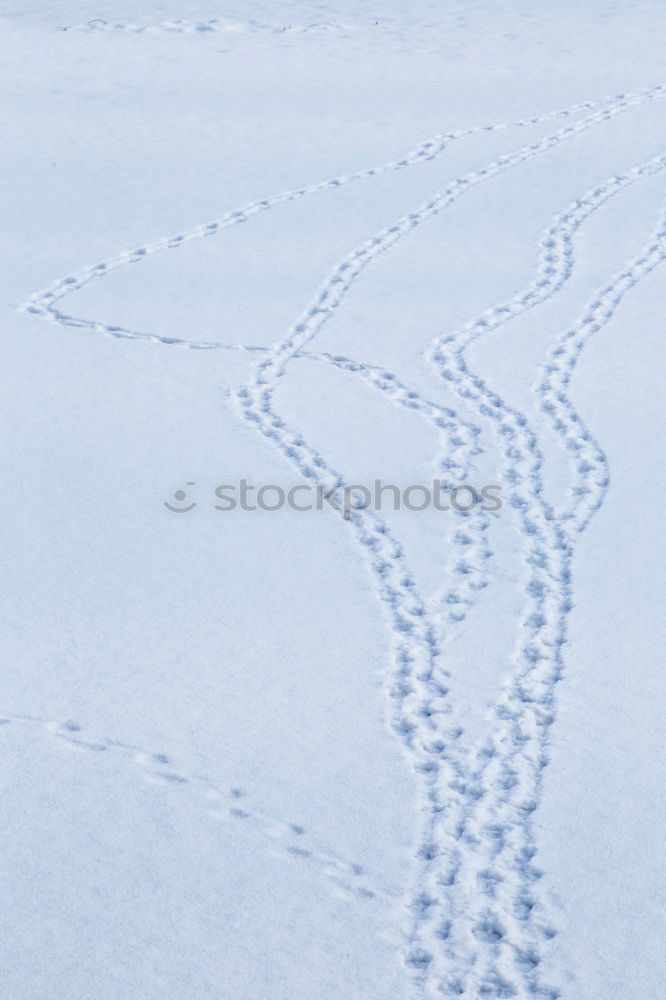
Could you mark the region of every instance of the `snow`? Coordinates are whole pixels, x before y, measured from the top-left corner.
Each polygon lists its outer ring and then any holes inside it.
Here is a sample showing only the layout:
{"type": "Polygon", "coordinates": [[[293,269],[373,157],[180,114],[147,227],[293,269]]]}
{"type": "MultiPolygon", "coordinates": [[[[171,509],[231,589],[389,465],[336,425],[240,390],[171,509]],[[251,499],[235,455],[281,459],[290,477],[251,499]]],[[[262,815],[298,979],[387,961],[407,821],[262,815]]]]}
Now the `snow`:
{"type": "Polygon", "coordinates": [[[655,1000],[664,990],[662,742],[664,577],[660,502],[666,483],[662,446],[666,60],[661,46],[666,10],[657,0],[532,3],[284,3],[220,8],[202,0],[142,4],[2,0],[3,152],[2,378],[4,664],[0,682],[2,781],[0,950],[6,994],[14,998],[322,1000],[446,997],[655,1000]],[[241,482],[333,489],[352,484],[430,484],[436,476],[451,484],[502,484],[501,511],[318,511],[216,510],[216,486],[241,482]]]}

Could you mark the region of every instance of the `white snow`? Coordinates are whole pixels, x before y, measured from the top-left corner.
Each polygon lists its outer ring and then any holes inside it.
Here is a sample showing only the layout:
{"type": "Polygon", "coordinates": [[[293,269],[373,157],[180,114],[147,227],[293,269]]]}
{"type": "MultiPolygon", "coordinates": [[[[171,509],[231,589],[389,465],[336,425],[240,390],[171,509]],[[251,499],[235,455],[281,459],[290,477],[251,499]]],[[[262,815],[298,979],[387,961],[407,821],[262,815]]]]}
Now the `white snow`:
{"type": "Polygon", "coordinates": [[[663,407],[666,240],[666,8],[658,0],[521,2],[297,3],[221,6],[202,0],[141,4],[1,0],[2,218],[3,670],[0,674],[2,994],[15,1000],[378,1000],[439,997],[657,1000],[664,992],[663,709],[664,696],[663,407]],[[220,511],[214,491],[220,483],[338,488],[346,484],[429,484],[436,476],[451,484],[501,484],[500,512],[406,511],[220,511]]]}

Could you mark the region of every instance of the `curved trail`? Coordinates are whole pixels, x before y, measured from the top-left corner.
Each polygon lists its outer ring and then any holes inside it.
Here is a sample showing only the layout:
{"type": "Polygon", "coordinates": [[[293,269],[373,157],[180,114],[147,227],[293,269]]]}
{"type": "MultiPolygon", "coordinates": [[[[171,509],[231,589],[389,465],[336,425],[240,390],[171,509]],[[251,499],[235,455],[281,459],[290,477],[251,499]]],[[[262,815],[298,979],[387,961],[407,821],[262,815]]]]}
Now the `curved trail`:
{"type": "MultiPolygon", "coordinates": [[[[538,280],[508,304],[496,307],[459,334],[436,343],[431,357],[438,373],[495,425],[503,444],[512,502],[520,516],[531,572],[526,640],[518,651],[516,674],[497,712],[497,733],[473,761],[451,709],[445,672],[438,666],[439,642],[431,605],[418,594],[401,546],[377,516],[359,508],[349,522],[365,555],[391,628],[393,678],[389,687],[392,726],[399,735],[421,782],[422,810],[414,889],[409,898],[410,921],[406,931],[406,956],[420,989],[437,994],[500,997],[515,989],[516,970],[532,993],[538,989],[538,950],[524,945],[535,921],[533,838],[529,818],[537,803],[547,730],[553,719],[553,688],[562,671],[561,652],[571,597],[567,534],[542,496],[538,442],[523,416],[504,402],[467,368],[463,351],[472,340],[550,297],[565,283],[572,268],[571,235],[592,210],[628,184],[663,167],[663,157],[599,187],[556,220],[545,246],[538,280]],[[493,904],[469,909],[457,897],[468,869],[484,884],[493,904]],[[447,905],[462,926],[452,928],[443,910],[447,905]]],[[[583,105],[513,124],[526,125],[591,109],[596,113],[457,179],[343,259],[288,334],[270,348],[189,341],[133,331],[67,315],[55,306],[68,294],[116,268],[222,230],[275,206],[320,191],[435,158],[456,138],[508,126],[497,124],[434,137],[401,160],[254,202],[215,221],[85,268],[34,294],[21,308],[53,322],[105,335],[200,350],[236,348],[262,353],[253,381],[229,394],[244,419],[268,439],[305,478],[339,494],[345,479],[273,410],[272,393],[289,362],[303,355],[333,364],[364,379],[397,403],[417,410],[447,435],[447,448],[454,442],[451,475],[464,475],[466,458],[474,451],[478,429],[467,421],[464,434],[455,411],[429,403],[390,374],[345,358],[310,354],[303,349],[330,320],[365,267],[421,223],[452,204],[478,184],[551,149],[579,133],[664,93],[661,85],[633,95],[583,105]]],[[[460,575],[471,576],[470,586],[448,596],[450,625],[460,620],[484,582],[482,560],[487,557],[487,521],[469,519],[456,542],[475,555],[460,575]]],[[[552,381],[544,391],[546,410],[552,401],[546,394],[552,389],[563,407],[561,388],[552,381]]],[[[470,889],[471,900],[478,898],[478,884],[470,889]]]]}
{"type": "Polygon", "coordinates": [[[468,897],[460,907],[455,934],[450,927],[451,899],[447,899],[447,917],[434,911],[429,914],[431,927],[444,918],[447,928],[447,968],[431,971],[453,994],[501,996],[516,988],[514,969],[532,993],[538,989],[539,935],[553,936],[537,905],[535,887],[540,874],[531,863],[537,849],[530,820],[539,800],[543,768],[547,762],[548,732],[554,718],[554,691],[563,669],[562,652],[571,603],[571,531],[583,531],[592,511],[600,505],[608,478],[606,464],[563,392],[585,340],[611,317],[624,294],[663,259],[663,230],[657,232],[643,254],[605,288],[555,349],[540,388],[543,404],[570,453],[578,460],[572,508],[556,514],[544,498],[539,444],[524,415],[508,405],[468,368],[463,353],[471,341],[547,298],[567,280],[573,265],[572,236],[585,218],[603,202],[637,180],[664,169],[666,157],[658,157],[591,190],[555,219],[544,235],[537,279],[507,305],[495,307],[458,334],[438,340],[432,354],[442,376],[496,424],[505,444],[505,479],[511,486],[511,502],[519,511],[530,574],[524,631],[526,635],[516,654],[517,671],[497,709],[497,730],[473,766],[474,781],[485,787],[478,806],[459,815],[455,837],[472,848],[457,854],[468,863],[436,874],[435,883],[448,885],[465,878],[468,897]],[[458,953],[471,957],[451,979],[449,968],[458,953]]]}
{"type": "Polygon", "coordinates": [[[666,86],[661,85],[628,95],[620,95],[594,102],[586,102],[546,114],[509,123],[495,123],[437,135],[424,142],[403,157],[380,165],[325,180],[306,187],[290,190],[251,202],[216,219],[193,228],[129,250],[79,270],[57,280],[45,288],[32,294],[18,309],[60,325],[82,329],[119,339],[145,340],[151,343],[200,350],[225,349],[226,342],[195,342],[182,338],[161,336],[153,333],[137,331],[72,316],[56,308],[56,304],[66,296],[80,289],[92,281],[128,264],[137,263],[155,254],[179,247],[193,240],[212,236],[274,207],[324,191],[438,158],[451,142],[473,135],[543,123],[556,118],[568,118],[585,111],[603,109],[601,120],[605,120],[634,106],[664,95],[666,86]]]}
{"type": "Polygon", "coordinates": [[[87,735],[79,724],[71,720],[60,722],[34,716],[4,715],[0,718],[0,732],[10,728],[35,733],[45,733],[71,750],[81,753],[103,753],[124,767],[132,769],[149,783],[190,791],[189,807],[215,823],[241,825],[246,835],[253,834],[270,854],[285,860],[295,860],[316,874],[324,876],[336,891],[360,900],[390,900],[398,894],[393,886],[372,884],[362,866],[321,845],[316,835],[297,822],[286,822],[270,816],[252,802],[252,797],[239,785],[225,788],[204,775],[189,772],[177,766],[171,757],[162,751],[154,751],[108,739],[98,739],[87,735]]]}
{"type": "Polygon", "coordinates": [[[568,387],[577,364],[588,340],[609,323],[627,293],[662,262],[666,253],[666,217],[662,214],[658,225],[645,247],[610,283],[600,289],[573,326],[564,332],[552,350],[536,389],[541,407],[561,441],[563,449],[572,464],[573,479],[570,499],[556,510],[559,523],[573,545],[576,535],[584,531],[593,515],[603,501],[609,484],[608,460],[574,408],[568,395],[568,387]]]}
{"type": "MultiPolygon", "coordinates": [[[[435,981],[460,994],[462,981],[458,972],[445,985],[439,967],[442,953],[450,964],[449,943],[442,950],[440,941],[449,937],[448,929],[438,925],[434,938],[425,936],[424,928],[432,929],[431,915],[437,898],[423,888],[431,877],[438,855],[445,854],[436,831],[460,805],[470,816],[483,793],[476,781],[470,779],[467,762],[460,748],[460,727],[433,740],[428,732],[421,736],[418,716],[425,714],[418,685],[425,683],[427,690],[435,678],[434,659],[436,649],[415,648],[408,653],[414,664],[405,662],[406,649],[399,647],[394,666],[397,680],[390,692],[394,699],[394,728],[410,737],[405,742],[422,783],[423,821],[419,847],[416,888],[408,905],[414,915],[407,936],[406,962],[414,968],[420,985],[429,990],[435,981]],[[416,694],[416,719],[409,698],[416,694]]],[[[565,139],[608,118],[604,112],[521,149],[453,182],[415,212],[404,216],[336,265],[332,275],[288,333],[257,366],[254,381],[231,395],[242,413],[262,434],[271,437],[302,474],[319,481],[308,444],[301,438],[298,449],[284,447],[283,436],[295,433],[285,428],[272,407],[272,391],[288,364],[332,317],[367,264],[426,219],[451,204],[474,184],[550,149],[565,139]]],[[[540,459],[534,434],[523,430],[524,418],[501,403],[480,379],[468,375],[462,355],[463,346],[457,355],[456,390],[467,401],[479,402],[484,416],[500,414],[500,432],[506,439],[521,438],[529,453],[525,456],[513,442],[505,447],[510,463],[523,459],[536,465],[532,475],[537,476],[540,459]]],[[[513,987],[495,960],[496,941],[505,939],[491,913],[474,923],[474,942],[464,950],[475,959],[479,944],[492,946],[491,969],[479,984],[481,989],[495,990],[497,995],[513,987]]],[[[559,535],[552,537],[549,524],[540,527],[522,512],[523,532],[537,539],[534,557],[542,563],[549,576],[548,549],[560,547],[559,535]]],[[[532,583],[537,609],[531,613],[527,624],[537,632],[542,626],[550,594],[540,577],[532,583]]],[[[395,635],[414,630],[415,623],[405,611],[404,594],[398,593],[399,616],[391,622],[395,635]]],[[[365,512],[353,518],[363,545],[368,537],[362,526],[365,512]]],[[[512,500],[516,507],[529,505],[514,486],[512,500]]],[[[538,303],[540,297],[529,292],[523,304],[526,309],[538,303]]],[[[519,959],[533,968],[539,963],[521,952],[519,959]]],[[[550,280],[551,261],[547,259],[546,285],[560,286],[550,280]]],[[[436,349],[432,357],[438,366],[443,360],[436,349]]],[[[452,850],[454,867],[460,851],[458,845],[452,850]]],[[[522,874],[527,878],[532,872],[526,862],[522,874]]],[[[550,518],[548,510],[539,511],[546,523],[550,518]]],[[[598,193],[599,203],[609,195],[603,190],[598,193]]],[[[426,611],[419,601],[417,619],[426,611]]],[[[519,945],[511,946],[512,959],[518,952],[519,945]]],[[[327,469],[323,456],[319,455],[320,468],[327,469]]],[[[428,705],[430,692],[426,690],[424,703],[428,705]]]]}
{"type": "Polygon", "coordinates": [[[335,21],[326,21],[307,24],[272,24],[253,19],[242,21],[211,19],[204,21],[193,21],[186,19],[180,19],[144,25],[135,22],[117,21],[109,22],[102,18],[96,18],[87,22],[63,27],[61,31],[80,31],[88,33],[108,32],[134,34],[199,34],[222,33],[228,35],[234,35],[251,32],[260,32],[270,34],[318,34],[331,31],[343,35],[350,31],[350,27],[335,21]]]}
{"type": "MultiPolygon", "coordinates": [[[[433,427],[438,439],[438,449],[434,459],[434,473],[447,483],[463,483],[468,475],[468,463],[482,450],[477,442],[482,428],[462,418],[455,410],[424,397],[401,381],[396,375],[380,367],[366,364],[341,356],[300,351],[294,357],[327,363],[355,376],[384,395],[390,402],[417,413],[433,427]]],[[[469,512],[456,512],[449,523],[443,548],[457,554],[449,560],[452,566],[453,582],[425,600],[426,611],[435,632],[441,634],[443,630],[463,621],[474,603],[477,592],[487,587],[487,565],[493,554],[488,543],[488,532],[491,520],[486,512],[479,507],[469,512]]]]}

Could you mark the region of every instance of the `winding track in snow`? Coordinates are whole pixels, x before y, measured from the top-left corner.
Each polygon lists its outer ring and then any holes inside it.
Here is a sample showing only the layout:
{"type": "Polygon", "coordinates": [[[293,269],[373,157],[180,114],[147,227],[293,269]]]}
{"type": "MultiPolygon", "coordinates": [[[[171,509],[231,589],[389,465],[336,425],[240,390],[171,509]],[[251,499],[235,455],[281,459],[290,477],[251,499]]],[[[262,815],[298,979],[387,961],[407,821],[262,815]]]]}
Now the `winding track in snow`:
{"type": "MultiPolygon", "coordinates": [[[[546,151],[576,133],[600,123],[642,102],[662,95],[665,89],[660,85],[637,94],[610,99],[600,111],[585,119],[507,157],[502,157],[483,168],[454,181],[419,210],[378,235],[340,264],[313,306],[308,311],[302,323],[295,326],[292,335],[303,343],[313,335],[341,300],[353,281],[368,262],[429,216],[454,201],[476,184],[530,157],[546,151]]],[[[383,166],[329,181],[253,203],[243,209],[228,214],[218,221],[197,227],[191,231],[121,255],[59,280],[47,289],[32,296],[24,307],[27,312],[45,317],[63,325],[82,327],[119,337],[145,338],[164,344],[176,344],[196,349],[207,349],[227,345],[199,344],[137,333],[69,317],[55,309],[54,302],[96,277],[124,264],[138,261],[153,253],[178,246],[187,240],[214,233],[228,225],[243,221],[260,211],[304,195],[352,180],[399,168],[439,154],[450,139],[480,131],[492,131],[504,124],[471,129],[464,133],[450,133],[440,142],[429,141],[405,158],[383,166]]],[[[555,117],[566,116],[597,104],[589,102],[567,110],[555,112],[543,117],[523,120],[519,124],[529,124],[555,117]]],[[[276,366],[274,357],[259,364],[260,378],[266,382],[266,365],[276,366]]],[[[284,453],[293,459],[298,453],[293,437],[284,453]]],[[[327,487],[333,482],[341,486],[342,478],[334,474],[325,478],[327,487]]],[[[428,657],[436,655],[435,642],[430,635],[428,657]]],[[[420,602],[418,617],[425,617],[425,609],[420,602]]],[[[286,346],[287,353],[296,354],[292,343],[286,346]]],[[[267,436],[277,436],[274,428],[267,431],[267,436]]],[[[315,464],[322,461],[320,456],[315,456],[315,464]]],[[[306,473],[312,469],[306,462],[306,473]]],[[[426,670],[432,675],[432,664],[426,670]]],[[[438,691],[438,698],[446,692],[438,691]]]]}
{"type": "MultiPolygon", "coordinates": [[[[602,500],[608,477],[606,461],[564,394],[571,372],[587,338],[610,319],[625,293],[663,259],[663,229],[657,232],[644,252],[601,292],[573,328],[557,342],[539,388],[542,404],[577,464],[572,506],[557,514],[544,498],[539,443],[523,414],[508,405],[468,368],[464,355],[466,347],[477,337],[498,328],[514,316],[532,308],[561,288],[573,269],[573,236],[584,220],[604,202],[634,182],[665,169],[666,157],[661,155],[588,191],[553,220],[543,237],[536,280],[507,304],[494,307],[459,333],[436,341],[432,357],[442,376],[495,423],[505,443],[504,481],[511,485],[511,501],[520,515],[530,576],[524,629],[526,636],[517,653],[517,669],[497,710],[498,728],[473,765],[474,781],[484,788],[478,804],[458,817],[456,838],[473,849],[454,852],[454,868],[431,878],[428,898],[436,900],[436,885],[449,885],[467,874],[468,896],[459,908],[456,930],[450,927],[451,900],[445,910],[431,906],[427,915],[436,934],[437,920],[447,923],[447,967],[456,956],[485,952],[484,963],[458,961],[459,970],[451,979],[450,968],[431,968],[429,972],[453,994],[500,996],[517,988],[509,970],[516,969],[526,988],[536,993],[540,959],[534,913],[544,920],[535,893],[539,872],[531,865],[536,849],[531,817],[538,804],[547,752],[548,733],[554,719],[555,687],[562,674],[567,617],[572,603],[571,577],[572,533],[581,532],[602,500]],[[467,872],[460,872],[461,859],[467,860],[467,872]]],[[[552,932],[546,923],[542,929],[548,937],[552,932]]]]}
{"type": "Polygon", "coordinates": [[[351,27],[336,21],[315,22],[308,24],[271,24],[254,19],[242,21],[215,18],[204,21],[193,21],[186,19],[179,19],[149,24],[124,21],[107,21],[102,18],[95,18],[87,22],[61,27],[61,31],[82,31],[88,33],[108,32],[134,34],[199,34],[220,33],[228,35],[252,32],[272,34],[318,34],[332,31],[338,34],[347,34],[351,27]]]}
{"type": "MultiPolygon", "coordinates": [[[[435,661],[438,651],[435,634],[428,620],[426,604],[417,595],[400,546],[376,516],[360,509],[352,516],[351,525],[363,547],[389,613],[396,675],[391,689],[394,727],[399,731],[421,778],[428,812],[419,850],[423,864],[417,885],[423,885],[432,866],[432,833],[446,810],[453,790],[458,800],[471,810],[479,799],[479,788],[469,781],[458,729],[450,725],[446,685],[441,682],[435,661]]],[[[242,414],[273,442],[305,477],[339,490],[345,481],[297,432],[290,431],[271,407],[272,389],[288,363],[303,353],[303,346],[313,338],[335,311],[364,266],[423,221],[449,205],[481,181],[553,148],[565,139],[663,93],[662,86],[625,98],[617,98],[587,119],[456,180],[417,210],[383,231],[340,263],[307,311],[283,340],[278,342],[259,363],[254,381],[232,395],[242,414]]],[[[116,337],[128,337],[194,349],[227,348],[225,343],[195,343],[134,332],[71,317],[57,310],[53,304],[95,277],[164,249],[175,248],[190,239],[212,234],[277,204],[347,182],[435,157],[453,138],[506,126],[500,125],[447,134],[438,144],[426,143],[403,160],[257,202],[206,225],[122,255],[72,275],[33,295],[24,309],[65,326],[74,326],[116,337]]],[[[420,917],[410,933],[408,960],[430,983],[432,956],[420,947],[420,917]]],[[[497,402],[471,374],[472,393],[466,387],[461,394],[466,400],[481,401],[480,411],[488,418],[497,402]]],[[[512,438],[518,430],[505,425],[515,415],[505,408],[503,436],[512,438]]],[[[469,374],[461,367],[459,390],[469,374]]],[[[576,106],[576,110],[600,107],[599,103],[576,106]]],[[[547,117],[575,113],[570,109],[547,117]]],[[[421,912],[431,910],[426,901],[421,912]]],[[[421,398],[416,394],[411,395],[413,403],[421,398]]],[[[544,118],[516,123],[527,124],[544,118]]]]}
{"type": "Polygon", "coordinates": [[[238,784],[225,789],[216,781],[199,773],[192,773],[178,766],[168,754],[106,738],[100,739],[86,734],[81,726],[71,720],[61,722],[39,717],[4,714],[0,719],[0,732],[12,729],[34,734],[45,734],[72,750],[81,753],[102,753],[121,766],[133,769],[150,783],[189,791],[191,807],[214,823],[241,825],[257,837],[273,855],[305,865],[316,874],[323,875],[337,892],[359,900],[392,900],[398,892],[394,887],[370,880],[362,865],[345,859],[336,851],[320,843],[315,833],[298,822],[286,822],[269,815],[252,802],[252,797],[238,784]]]}
{"type": "MultiPolygon", "coordinates": [[[[438,951],[425,948],[422,937],[423,917],[431,908],[431,899],[421,888],[439,848],[436,829],[451,812],[451,803],[462,802],[469,813],[482,794],[477,784],[468,780],[467,765],[460,747],[461,730],[439,731],[435,738],[419,724],[418,716],[425,715],[431,723],[430,705],[439,702],[438,693],[431,688],[437,677],[431,638],[427,650],[419,643],[428,633],[419,632],[416,620],[425,614],[421,602],[411,609],[409,597],[397,591],[398,603],[391,622],[395,635],[407,631],[418,642],[409,649],[398,645],[395,658],[397,680],[390,692],[394,700],[394,727],[402,733],[422,783],[423,821],[419,851],[421,867],[410,903],[416,914],[408,939],[407,962],[414,968],[423,986],[429,989],[438,951]]],[[[414,212],[406,215],[341,261],[315,298],[287,334],[257,366],[254,380],[233,395],[242,413],[262,434],[269,435],[304,475],[320,480],[312,464],[309,446],[301,437],[298,449],[284,450],[283,435],[292,435],[272,408],[272,392],[289,361],[314,337],[337,310],[352,285],[369,262],[391,247],[401,236],[454,201],[472,185],[550,149],[558,143],[592,125],[608,119],[603,112],[491,163],[488,167],[455,180],[414,212]]],[[[468,374],[461,352],[457,357],[456,388],[463,399],[477,401],[494,416],[494,406],[503,414],[502,433],[509,437],[521,436],[524,418],[507,408],[479,379],[468,374]]],[[[495,941],[504,939],[493,913],[484,915],[474,928],[476,942],[470,954],[475,954],[480,944],[492,947],[491,967],[479,985],[483,991],[488,985],[498,996],[512,988],[498,968],[494,959],[495,941]]],[[[548,604],[543,580],[532,585],[540,588],[534,599],[540,609],[532,614],[527,624],[539,628],[548,604]]],[[[548,542],[558,545],[558,538],[551,539],[548,531],[538,532],[538,558],[548,563],[548,542]]],[[[515,944],[512,956],[533,968],[539,962],[515,944]]],[[[525,431],[528,450],[539,456],[535,436],[525,431]]],[[[358,512],[352,520],[358,528],[369,518],[366,512],[358,512]]],[[[523,517],[523,528],[529,534],[535,531],[534,519],[523,517]]],[[[359,541],[367,546],[373,532],[359,531],[359,541]]],[[[450,980],[446,987],[460,993],[460,980],[456,972],[457,983],[450,980]]],[[[512,461],[516,450],[513,443],[505,451],[512,461]]],[[[435,350],[433,358],[437,365],[442,358],[435,350]]],[[[525,864],[523,874],[530,875],[529,865],[525,864]]],[[[513,502],[519,506],[515,488],[513,502]]]]}
{"type": "Polygon", "coordinates": [[[135,331],[69,315],[56,308],[56,303],[96,279],[126,265],[139,262],[155,254],[179,247],[191,241],[214,235],[276,206],[307,197],[325,190],[338,188],[351,183],[402,169],[438,158],[454,141],[473,135],[539,124],[558,118],[568,118],[585,111],[604,109],[605,114],[612,116],[638,104],[663,96],[666,91],[665,84],[631,94],[616,96],[578,104],[542,115],[506,123],[494,123],[437,135],[422,143],[402,158],[345,175],[332,178],[304,187],[287,191],[251,202],[216,219],[193,228],[129,250],[71,273],[34,293],[18,309],[64,326],[69,326],[120,339],[146,340],[153,343],[190,349],[211,350],[228,348],[226,342],[197,342],[175,337],[163,337],[153,333],[135,331]]]}
{"type": "Polygon", "coordinates": [[[576,535],[584,531],[593,515],[602,503],[609,484],[608,459],[576,411],[568,395],[568,389],[573,373],[587,342],[611,320],[626,294],[663,261],[666,248],[666,218],[662,215],[658,225],[642,251],[615,276],[612,281],[599,290],[575,323],[560,336],[542,370],[542,376],[536,388],[541,407],[562,442],[562,446],[573,466],[573,479],[570,499],[555,510],[563,530],[574,543],[576,535]]]}

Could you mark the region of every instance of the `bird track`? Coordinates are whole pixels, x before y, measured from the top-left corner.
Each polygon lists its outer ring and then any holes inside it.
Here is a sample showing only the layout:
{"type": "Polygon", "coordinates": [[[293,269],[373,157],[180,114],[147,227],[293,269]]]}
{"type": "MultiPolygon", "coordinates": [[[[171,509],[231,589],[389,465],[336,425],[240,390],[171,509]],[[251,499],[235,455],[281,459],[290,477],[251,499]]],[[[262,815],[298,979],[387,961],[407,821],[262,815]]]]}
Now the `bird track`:
{"type": "Polygon", "coordinates": [[[79,724],[71,719],[64,722],[29,716],[5,715],[0,718],[0,727],[46,733],[71,750],[88,753],[102,753],[124,767],[133,769],[151,783],[189,791],[200,814],[217,823],[243,825],[245,830],[252,830],[273,856],[300,861],[313,871],[326,877],[337,894],[361,900],[390,900],[397,895],[397,889],[387,884],[380,886],[369,881],[364,865],[347,860],[334,851],[326,849],[300,822],[275,819],[253,804],[251,796],[239,784],[224,788],[205,775],[192,773],[178,766],[169,754],[162,751],[154,751],[110,739],[100,739],[87,735],[79,724]]]}

